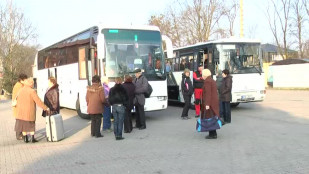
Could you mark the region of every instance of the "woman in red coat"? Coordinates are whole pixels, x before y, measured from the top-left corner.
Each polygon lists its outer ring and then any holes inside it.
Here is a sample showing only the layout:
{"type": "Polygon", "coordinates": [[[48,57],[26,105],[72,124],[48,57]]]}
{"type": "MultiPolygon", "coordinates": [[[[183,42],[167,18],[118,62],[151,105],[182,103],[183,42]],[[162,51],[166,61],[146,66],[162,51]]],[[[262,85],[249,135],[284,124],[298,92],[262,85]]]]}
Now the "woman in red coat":
{"type": "MultiPolygon", "coordinates": [[[[219,104],[217,88],[216,83],[211,77],[211,73],[209,69],[204,69],[202,72],[202,77],[204,80],[204,84],[202,88],[202,117],[200,118],[210,118],[214,116],[218,116],[219,118],[219,104]]],[[[216,139],[217,137],[216,129],[212,131],[209,131],[209,135],[205,137],[207,138],[205,139],[216,139]]]]}

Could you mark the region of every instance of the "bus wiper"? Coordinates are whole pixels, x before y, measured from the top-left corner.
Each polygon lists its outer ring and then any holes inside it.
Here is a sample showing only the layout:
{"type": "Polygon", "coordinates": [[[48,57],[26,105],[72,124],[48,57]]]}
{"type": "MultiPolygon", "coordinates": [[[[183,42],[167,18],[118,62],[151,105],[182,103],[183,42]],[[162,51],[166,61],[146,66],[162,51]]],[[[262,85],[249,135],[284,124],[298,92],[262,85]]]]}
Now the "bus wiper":
{"type": "Polygon", "coordinates": [[[257,66],[253,65],[252,65],[258,72],[261,76],[261,72],[258,67],[257,69],[257,66]]]}

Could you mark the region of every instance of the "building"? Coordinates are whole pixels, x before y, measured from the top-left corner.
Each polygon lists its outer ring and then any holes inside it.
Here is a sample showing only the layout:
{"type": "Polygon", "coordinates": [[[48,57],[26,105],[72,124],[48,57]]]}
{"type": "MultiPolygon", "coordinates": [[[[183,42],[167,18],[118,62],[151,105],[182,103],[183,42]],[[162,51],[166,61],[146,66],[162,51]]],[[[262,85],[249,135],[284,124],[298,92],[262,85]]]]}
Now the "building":
{"type": "MultiPolygon", "coordinates": [[[[276,45],[265,43],[267,44],[261,44],[262,54],[263,62],[274,62],[279,61],[285,59],[280,54],[276,45]]],[[[291,57],[296,57],[297,55],[297,51],[289,49],[288,50],[288,58],[291,57]]]]}

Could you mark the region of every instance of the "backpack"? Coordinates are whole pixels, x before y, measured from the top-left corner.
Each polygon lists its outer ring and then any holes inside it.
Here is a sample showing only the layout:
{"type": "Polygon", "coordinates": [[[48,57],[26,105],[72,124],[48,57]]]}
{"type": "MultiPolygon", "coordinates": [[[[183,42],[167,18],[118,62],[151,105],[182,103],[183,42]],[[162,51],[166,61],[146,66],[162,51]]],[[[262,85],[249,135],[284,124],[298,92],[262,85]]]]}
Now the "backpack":
{"type": "Polygon", "coordinates": [[[144,93],[145,97],[145,98],[149,98],[153,90],[151,85],[148,83],[148,85],[147,92],[144,93]]]}

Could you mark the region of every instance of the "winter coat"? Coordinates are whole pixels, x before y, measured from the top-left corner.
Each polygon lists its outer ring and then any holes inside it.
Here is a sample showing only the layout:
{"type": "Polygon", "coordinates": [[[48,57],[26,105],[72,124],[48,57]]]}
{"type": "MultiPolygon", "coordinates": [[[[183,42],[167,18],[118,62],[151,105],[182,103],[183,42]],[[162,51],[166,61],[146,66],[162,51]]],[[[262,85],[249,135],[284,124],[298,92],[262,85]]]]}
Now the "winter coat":
{"type": "Polygon", "coordinates": [[[181,87],[182,93],[185,97],[185,95],[187,96],[191,96],[193,93],[193,88],[192,83],[190,77],[185,76],[185,74],[182,74],[182,78],[181,87]]]}
{"type": "Polygon", "coordinates": [[[144,93],[146,93],[148,89],[148,81],[142,74],[139,78],[135,78],[133,81],[133,83],[135,86],[135,97],[134,101],[135,100],[134,104],[145,105],[145,97],[144,93]]]}
{"type": "Polygon", "coordinates": [[[124,87],[120,84],[115,84],[114,87],[111,88],[109,94],[109,102],[111,105],[118,104],[122,104],[126,107],[128,107],[129,103],[129,98],[127,93],[124,87]]]}
{"type": "MultiPolygon", "coordinates": [[[[19,91],[22,89],[23,85],[23,84],[18,81],[14,86],[13,88],[12,95],[12,100],[15,100],[16,96],[19,95],[19,91]]],[[[13,107],[12,106],[13,112],[13,114],[16,119],[17,115],[17,105],[13,107]]]]}
{"type": "Polygon", "coordinates": [[[133,101],[135,96],[134,91],[135,93],[135,85],[131,82],[126,82],[122,84],[126,91],[128,95],[129,101],[128,108],[126,109],[131,109],[129,110],[133,109],[134,104],[133,101]]]}
{"type": "MultiPolygon", "coordinates": [[[[59,95],[59,93],[58,84],[57,84],[53,86],[46,92],[46,93],[44,97],[44,104],[50,108],[51,115],[53,115],[59,113],[60,113],[59,95]]],[[[43,111],[42,116],[46,117],[45,116],[47,115],[46,111],[43,111]]]]}
{"type": "Polygon", "coordinates": [[[232,92],[232,76],[229,75],[224,78],[223,78],[220,89],[220,101],[231,101],[232,99],[231,90],[232,92]]]}
{"type": "Polygon", "coordinates": [[[27,121],[35,121],[36,119],[36,105],[37,105],[45,110],[47,110],[48,107],[40,100],[35,90],[28,86],[24,86],[20,91],[19,95],[17,99],[17,115],[16,119],[27,121]]]}
{"type": "Polygon", "coordinates": [[[219,113],[219,105],[218,94],[216,84],[216,83],[210,76],[205,79],[204,84],[202,90],[202,118],[210,118],[214,116],[220,116],[219,113]],[[211,108],[207,110],[206,110],[206,105],[207,105],[211,108]]]}
{"type": "Polygon", "coordinates": [[[87,87],[86,99],[87,105],[87,110],[88,114],[102,114],[104,111],[104,105],[103,105],[105,101],[105,97],[103,87],[98,83],[93,83],[93,85],[87,87]]]}

